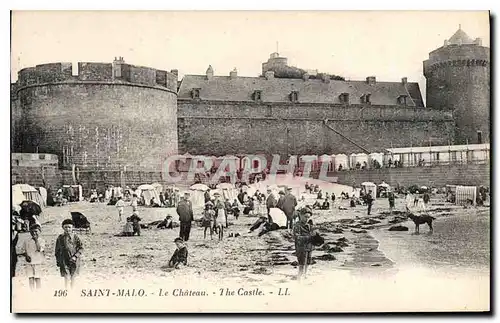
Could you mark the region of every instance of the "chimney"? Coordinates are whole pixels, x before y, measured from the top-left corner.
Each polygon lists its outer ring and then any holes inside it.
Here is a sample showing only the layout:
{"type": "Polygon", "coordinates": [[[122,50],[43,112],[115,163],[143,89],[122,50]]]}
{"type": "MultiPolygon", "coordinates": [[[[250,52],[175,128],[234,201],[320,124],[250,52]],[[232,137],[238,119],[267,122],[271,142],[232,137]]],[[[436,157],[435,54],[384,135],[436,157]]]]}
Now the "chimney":
{"type": "Polygon", "coordinates": [[[474,42],[474,44],[481,46],[482,46],[482,39],[480,38],[476,38],[474,42]]]}
{"type": "Polygon", "coordinates": [[[310,75],[308,73],[304,73],[302,77],[304,81],[307,81],[309,79],[310,75]]]}
{"type": "Polygon", "coordinates": [[[407,84],[407,77],[404,77],[400,80],[402,80],[402,84],[405,85],[407,84]]]}
{"type": "Polygon", "coordinates": [[[444,47],[448,46],[449,44],[449,42],[446,38],[444,41],[444,47]]]}
{"type": "Polygon", "coordinates": [[[206,71],[206,76],[207,80],[211,80],[213,77],[214,73],[213,69],[211,65],[210,64],[206,71]]]}
{"type": "Polygon", "coordinates": [[[376,83],[376,77],[374,76],[370,76],[366,78],[366,83],[370,85],[375,85],[376,83]]]}
{"type": "Polygon", "coordinates": [[[325,83],[329,83],[330,81],[330,76],[327,74],[323,74],[322,77],[323,82],[325,83]]]}
{"type": "Polygon", "coordinates": [[[237,70],[235,67],[230,73],[230,78],[233,79],[237,77],[237,70]]]}
{"type": "Polygon", "coordinates": [[[177,69],[173,69],[169,72],[171,73],[177,76],[178,76],[178,70],[177,69]]]}
{"type": "Polygon", "coordinates": [[[274,71],[266,71],[265,73],[265,77],[267,80],[274,79],[274,71]]]}
{"type": "Polygon", "coordinates": [[[121,78],[122,76],[122,66],[124,63],[123,57],[118,57],[118,60],[115,56],[115,58],[112,65],[113,77],[114,78],[121,78]]]}

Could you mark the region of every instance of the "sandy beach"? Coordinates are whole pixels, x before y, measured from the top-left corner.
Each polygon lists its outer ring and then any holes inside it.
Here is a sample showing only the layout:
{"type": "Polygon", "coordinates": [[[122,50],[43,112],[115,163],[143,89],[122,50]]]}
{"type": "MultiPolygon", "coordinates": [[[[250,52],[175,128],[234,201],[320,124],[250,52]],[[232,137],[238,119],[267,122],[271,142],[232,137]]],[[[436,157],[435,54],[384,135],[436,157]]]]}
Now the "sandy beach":
{"type": "MultiPolygon", "coordinates": [[[[231,219],[223,241],[203,239],[203,229],[194,222],[189,243],[189,266],[179,270],[169,272],[165,267],[175,248],[174,240],[180,230],[143,229],[140,237],[117,237],[125,222],[119,222],[116,207],[82,202],[60,207],[47,208],[42,219],[43,228],[42,235],[47,244],[46,262],[43,266],[43,301],[31,302],[27,300],[34,296],[28,289],[24,269],[24,259],[19,260],[17,274],[13,281],[13,311],[154,311],[166,312],[199,311],[222,311],[242,309],[250,311],[332,311],[336,312],[359,311],[414,311],[489,310],[489,208],[466,209],[443,203],[439,196],[431,201],[431,213],[436,217],[434,233],[429,235],[427,226],[421,226],[421,235],[413,234],[414,225],[407,222],[399,223],[408,227],[410,231],[396,232],[390,231],[387,199],[377,199],[371,216],[366,216],[366,207],[360,206],[339,211],[339,205],[348,206],[348,200],[337,201],[330,211],[315,211],[312,219],[325,240],[325,245],[314,250],[308,278],[300,283],[294,279],[297,273],[292,236],[287,230],[278,230],[258,237],[259,230],[249,233],[248,228],[258,217],[242,215],[238,220],[231,219]],[[69,211],[83,212],[92,224],[92,234],[80,233],[84,245],[83,268],[77,287],[64,299],[54,297],[55,291],[64,287],[54,260],[54,246],[63,219],[70,217],[69,211]],[[142,289],[157,297],[137,300],[133,297],[110,298],[82,297],[81,289],[96,289],[131,288],[142,289]],[[215,297],[169,297],[167,309],[159,298],[159,288],[172,291],[176,289],[202,291],[215,297]],[[219,294],[221,288],[261,289],[267,297],[221,298],[219,294]],[[287,288],[292,295],[277,297],[279,288],[287,288]],[[232,233],[239,233],[240,237],[228,237],[232,233]],[[474,248],[463,248],[466,244],[474,248]]],[[[144,208],[139,209],[143,224],[163,219],[167,214],[177,219],[174,208],[144,208]]],[[[403,210],[404,199],[397,199],[396,209],[403,210]]],[[[125,211],[131,214],[131,207],[125,211]]],[[[195,219],[202,217],[195,213],[195,219]]]]}

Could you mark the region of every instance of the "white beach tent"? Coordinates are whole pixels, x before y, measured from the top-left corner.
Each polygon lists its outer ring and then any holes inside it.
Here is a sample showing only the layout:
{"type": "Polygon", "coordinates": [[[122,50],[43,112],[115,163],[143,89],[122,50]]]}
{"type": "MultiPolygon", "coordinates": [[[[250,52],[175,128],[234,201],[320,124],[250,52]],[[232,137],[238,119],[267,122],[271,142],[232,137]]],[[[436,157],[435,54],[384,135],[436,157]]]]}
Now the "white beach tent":
{"type": "Polygon", "coordinates": [[[455,198],[456,196],[455,203],[456,205],[460,205],[467,204],[469,200],[472,200],[474,206],[476,204],[477,190],[477,186],[456,186],[455,191],[455,198]]]}
{"type": "Polygon", "coordinates": [[[161,184],[157,183],[152,183],[154,184],[151,184],[157,192],[158,194],[162,192],[163,192],[163,186],[161,184]]]}
{"type": "Polygon", "coordinates": [[[210,190],[210,189],[207,185],[199,183],[195,184],[194,184],[188,188],[191,190],[200,191],[204,192],[210,190]]]}
{"type": "Polygon", "coordinates": [[[322,170],[320,169],[324,167],[323,164],[327,164],[329,166],[325,169],[328,171],[333,171],[334,169],[335,163],[335,159],[334,155],[330,155],[324,154],[320,156],[319,159],[320,164],[318,170],[322,170]]]}
{"type": "Polygon", "coordinates": [[[342,165],[342,169],[344,170],[349,169],[348,156],[344,154],[338,154],[336,155],[332,155],[334,159],[335,163],[335,170],[338,170],[339,166],[342,165]]]}
{"type": "Polygon", "coordinates": [[[160,203],[159,195],[154,186],[146,184],[142,184],[144,185],[140,185],[137,189],[136,192],[139,197],[144,197],[145,205],[149,207],[150,203],[151,198],[155,198],[156,203],[160,203]]]}
{"type": "Polygon", "coordinates": [[[383,165],[384,155],[385,154],[379,153],[371,153],[369,156],[370,161],[369,166],[370,167],[372,167],[373,160],[377,160],[381,166],[383,165]]]}
{"type": "Polygon", "coordinates": [[[36,202],[43,209],[44,204],[43,199],[38,191],[33,187],[27,184],[17,184],[12,186],[12,201],[14,205],[18,205],[25,200],[36,202]]]}

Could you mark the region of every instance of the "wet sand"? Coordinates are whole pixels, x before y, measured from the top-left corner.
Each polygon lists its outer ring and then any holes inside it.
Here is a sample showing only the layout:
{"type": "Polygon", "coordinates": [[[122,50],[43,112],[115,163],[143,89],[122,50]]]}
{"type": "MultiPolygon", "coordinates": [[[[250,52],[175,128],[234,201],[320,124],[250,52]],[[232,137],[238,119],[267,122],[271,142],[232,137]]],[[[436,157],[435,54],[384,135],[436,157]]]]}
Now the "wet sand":
{"type": "MultiPolygon", "coordinates": [[[[47,262],[43,265],[44,279],[43,293],[49,296],[41,307],[46,310],[51,308],[61,310],[61,305],[51,295],[55,289],[63,287],[63,280],[58,275],[53,252],[56,237],[61,232],[60,223],[72,211],[79,211],[85,214],[92,224],[92,234],[80,234],[84,244],[83,267],[77,290],[105,286],[134,286],[138,288],[178,287],[185,288],[203,288],[216,293],[221,286],[240,286],[265,289],[290,288],[297,296],[287,300],[275,299],[269,311],[296,311],[311,310],[311,304],[303,299],[314,300],[313,309],[317,311],[350,311],[461,310],[487,310],[489,306],[489,262],[479,268],[453,264],[440,264],[441,254],[437,253],[433,262],[422,260],[419,250],[427,250],[429,245],[438,245],[435,241],[449,237],[448,233],[441,236],[439,232],[445,228],[443,221],[461,216],[462,209],[449,205],[433,207],[433,215],[437,218],[434,239],[425,234],[427,228],[422,226],[420,235],[413,235],[413,224],[402,223],[410,228],[405,232],[388,232],[390,216],[385,215],[387,200],[379,199],[375,204],[372,216],[366,216],[366,207],[359,206],[353,209],[339,210],[338,205],[347,206],[348,201],[337,201],[330,211],[315,211],[312,219],[325,240],[325,245],[313,251],[314,264],[310,268],[308,279],[299,283],[294,279],[297,272],[292,235],[286,230],[277,230],[258,238],[258,231],[248,234],[248,228],[258,217],[242,216],[237,220],[231,219],[223,241],[203,239],[203,229],[194,223],[189,242],[189,267],[169,272],[165,267],[175,248],[173,239],[178,236],[178,227],[171,230],[143,229],[141,237],[116,237],[125,222],[118,223],[116,207],[101,204],[79,203],[57,208],[47,208],[43,220],[43,236],[47,243],[47,262]],[[348,298],[360,300],[354,304],[348,302],[348,298]],[[229,237],[230,233],[240,233],[239,237],[229,237]],[[456,290],[455,294],[444,293],[451,289],[456,290]],[[441,269],[436,275],[435,267],[441,269]]],[[[176,298],[169,298],[176,311],[199,309],[206,311],[225,311],[243,306],[245,310],[259,310],[268,301],[259,298],[233,304],[233,300],[208,299],[187,304],[176,298]]],[[[97,311],[124,310],[165,311],[157,302],[135,303],[124,300],[102,304],[90,299],[83,299],[74,293],[76,309],[89,308],[97,311]]],[[[13,282],[15,310],[28,310],[31,305],[20,299],[29,296],[22,258],[18,264],[18,275],[13,282]]],[[[140,216],[144,223],[160,220],[170,213],[177,220],[174,208],[140,208],[140,216]]],[[[482,241],[481,253],[470,254],[472,263],[484,262],[486,250],[489,256],[489,241],[482,241]]],[[[466,245],[456,246],[448,244],[448,253],[457,253],[466,249],[466,245]]],[[[397,209],[403,209],[403,199],[397,199],[397,209]]],[[[478,228],[477,234],[489,235],[484,228],[478,228]]],[[[490,216],[484,216],[488,231],[490,216]]]]}

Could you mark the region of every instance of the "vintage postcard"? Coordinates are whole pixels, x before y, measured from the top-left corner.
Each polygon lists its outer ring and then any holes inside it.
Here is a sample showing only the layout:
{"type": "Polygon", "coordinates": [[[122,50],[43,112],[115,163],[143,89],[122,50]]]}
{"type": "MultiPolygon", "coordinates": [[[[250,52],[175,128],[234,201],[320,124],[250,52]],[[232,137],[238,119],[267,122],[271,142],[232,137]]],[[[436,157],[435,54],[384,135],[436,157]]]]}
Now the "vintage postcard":
{"type": "Polygon", "coordinates": [[[331,312],[336,313],[490,311],[490,165],[490,13],[486,11],[260,11],[13,11],[11,23],[11,253],[12,313],[72,312],[209,313],[331,312]]]}

